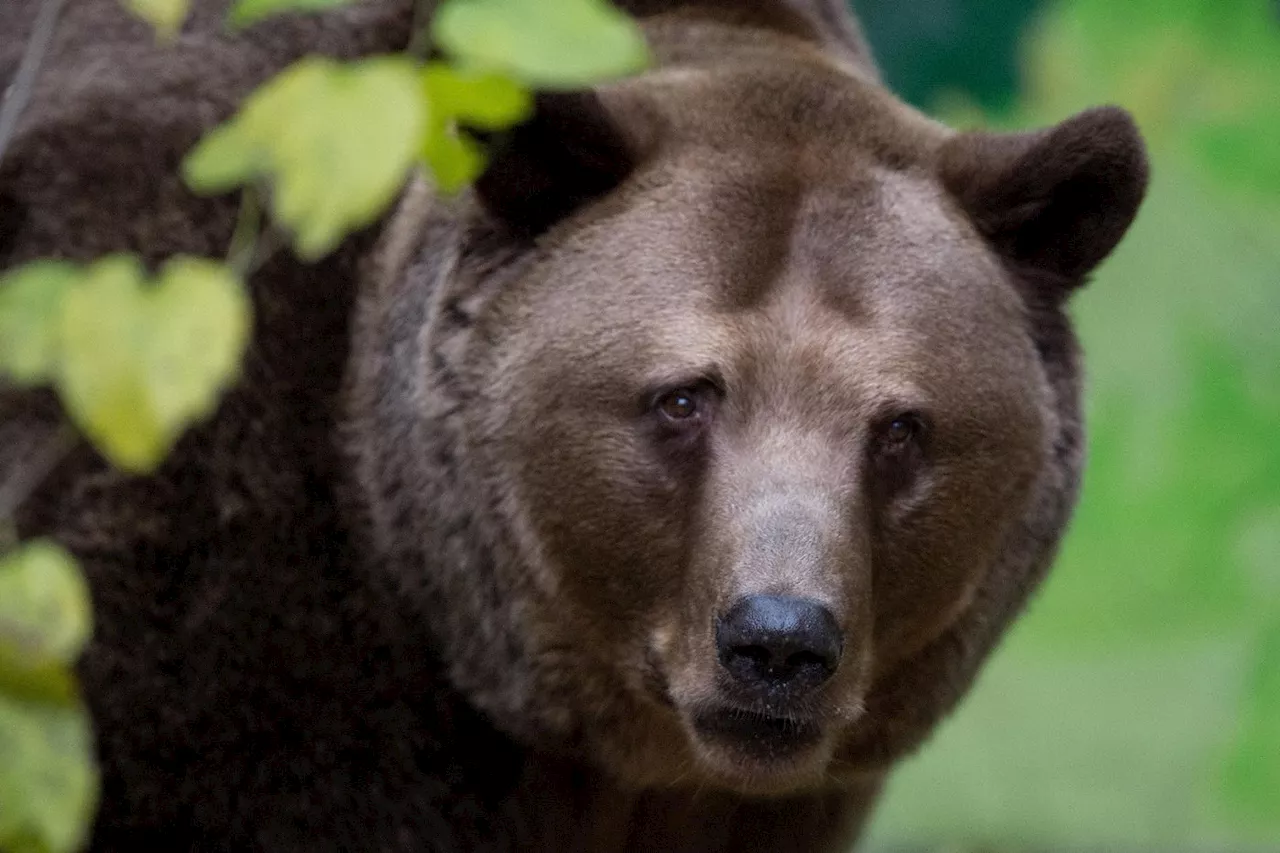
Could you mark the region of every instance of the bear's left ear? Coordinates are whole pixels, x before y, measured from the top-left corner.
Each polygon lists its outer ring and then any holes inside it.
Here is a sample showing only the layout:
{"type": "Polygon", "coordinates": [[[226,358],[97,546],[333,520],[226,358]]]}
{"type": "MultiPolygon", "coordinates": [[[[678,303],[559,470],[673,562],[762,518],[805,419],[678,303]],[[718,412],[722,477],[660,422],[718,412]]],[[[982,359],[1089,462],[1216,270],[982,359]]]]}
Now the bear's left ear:
{"type": "Polygon", "coordinates": [[[637,166],[643,148],[634,128],[625,128],[594,91],[586,90],[538,94],[533,115],[525,122],[495,140],[489,166],[475,184],[476,195],[487,210],[516,232],[535,236],[585,204],[608,193],[622,183],[637,166]]]}
{"type": "Polygon", "coordinates": [[[941,180],[989,242],[1016,268],[1038,272],[1059,283],[1057,297],[1065,297],[1112,251],[1133,221],[1145,193],[1148,177],[1146,149],[1135,124],[1127,112],[1113,106],[1087,110],[1048,130],[1026,133],[1002,134],[976,132],[957,135],[942,146],[939,163],[941,180]]]}

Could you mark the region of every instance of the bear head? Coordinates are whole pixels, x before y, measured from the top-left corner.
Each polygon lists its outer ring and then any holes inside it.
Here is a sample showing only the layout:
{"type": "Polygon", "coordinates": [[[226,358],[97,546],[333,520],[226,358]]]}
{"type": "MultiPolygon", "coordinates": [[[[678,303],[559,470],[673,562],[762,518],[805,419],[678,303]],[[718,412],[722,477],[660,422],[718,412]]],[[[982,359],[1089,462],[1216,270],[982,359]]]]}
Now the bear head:
{"type": "Polygon", "coordinates": [[[493,145],[492,166],[469,195],[444,200],[421,181],[407,193],[362,292],[349,390],[349,436],[378,566],[414,601],[458,690],[511,735],[540,750],[584,758],[629,786],[696,784],[758,794],[804,790],[875,772],[914,746],[954,703],[1050,561],[1074,501],[1081,462],[1078,365],[1063,302],[1117,243],[1136,213],[1147,181],[1144,148],[1130,117],[1116,108],[1091,110],[1038,133],[954,133],[889,95],[870,66],[795,32],[708,16],[655,16],[645,26],[659,61],[655,71],[590,91],[541,96],[533,119],[493,145]]]}

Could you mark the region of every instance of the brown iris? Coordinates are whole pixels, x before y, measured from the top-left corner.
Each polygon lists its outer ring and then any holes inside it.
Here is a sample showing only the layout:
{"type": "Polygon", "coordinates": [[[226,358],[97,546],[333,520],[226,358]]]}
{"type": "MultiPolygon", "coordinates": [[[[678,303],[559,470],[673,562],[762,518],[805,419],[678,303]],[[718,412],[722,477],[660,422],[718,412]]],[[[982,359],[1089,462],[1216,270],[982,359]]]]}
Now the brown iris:
{"type": "Polygon", "coordinates": [[[674,421],[682,421],[694,417],[698,412],[698,405],[694,393],[689,389],[677,389],[662,396],[657,403],[657,409],[666,417],[674,421]]]}
{"type": "Polygon", "coordinates": [[[886,444],[890,447],[898,446],[910,441],[915,437],[918,429],[918,422],[913,416],[905,415],[895,418],[886,425],[883,437],[886,444]]]}

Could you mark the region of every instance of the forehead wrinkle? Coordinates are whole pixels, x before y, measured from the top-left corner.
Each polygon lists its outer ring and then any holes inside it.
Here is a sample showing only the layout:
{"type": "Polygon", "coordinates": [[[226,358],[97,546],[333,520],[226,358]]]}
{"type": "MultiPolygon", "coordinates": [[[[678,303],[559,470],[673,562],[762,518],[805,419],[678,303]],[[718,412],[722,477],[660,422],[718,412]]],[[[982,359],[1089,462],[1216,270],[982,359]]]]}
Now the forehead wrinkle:
{"type": "Polygon", "coordinates": [[[791,265],[790,242],[802,200],[803,186],[798,176],[783,169],[754,167],[742,163],[740,168],[724,168],[688,176],[689,190],[687,204],[697,212],[690,222],[692,226],[674,237],[678,242],[708,256],[711,278],[707,283],[714,294],[713,301],[719,310],[730,311],[746,309],[765,300],[777,281],[791,265]]]}
{"type": "Polygon", "coordinates": [[[866,173],[856,174],[851,172],[840,180],[820,184],[806,196],[791,236],[791,276],[813,289],[826,307],[842,315],[849,323],[862,324],[866,314],[860,278],[866,258],[852,249],[860,233],[866,231],[875,217],[873,202],[875,191],[866,173]]]}
{"type": "Polygon", "coordinates": [[[796,199],[796,210],[787,239],[786,268],[769,289],[767,295],[742,319],[742,338],[753,354],[759,376],[772,388],[770,395],[779,401],[792,400],[822,414],[847,413],[852,400],[870,411],[889,401],[908,403],[922,399],[922,391],[911,379],[907,365],[917,349],[914,336],[897,334],[894,328],[876,328],[865,306],[866,266],[871,257],[857,245],[859,234],[870,229],[879,214],[874,172],[864,169],[860,174],[847,173],[842,180],[819,183],[796,199]]]}
{"type": "Polygon", "coordinates": [[[912,351],[909,338],[896,339],[855,323],[827,303],[820,292],[802,277],[788,277],[765,304],[737,313],[731,318],[732,338],[738,341],[738,372],[747,407],[755,416],[767,415],[774,424],[805,425],[820,432],[856,430],[866,419],[882,414],[881,409],[892,403],[912,406],[924,396],[902,364],[912,351]]]}

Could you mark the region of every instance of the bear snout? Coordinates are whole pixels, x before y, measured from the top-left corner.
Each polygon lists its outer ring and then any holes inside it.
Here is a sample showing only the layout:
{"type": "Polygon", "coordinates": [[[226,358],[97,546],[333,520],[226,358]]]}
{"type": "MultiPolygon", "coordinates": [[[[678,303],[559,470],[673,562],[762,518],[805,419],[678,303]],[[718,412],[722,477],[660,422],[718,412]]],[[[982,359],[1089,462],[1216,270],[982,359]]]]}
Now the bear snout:
{"type": "Polygon", "coordinates": [[[722,670],[730,676],[737,688],[751,695],[774,702],[798,700],[812,693],[836,672],[843,649],[843,635],[835,618],[828,608],[812,599],[789,596],[756,594],[743,597],[717,620],[715,632],[717,655],[722,670]]]}

